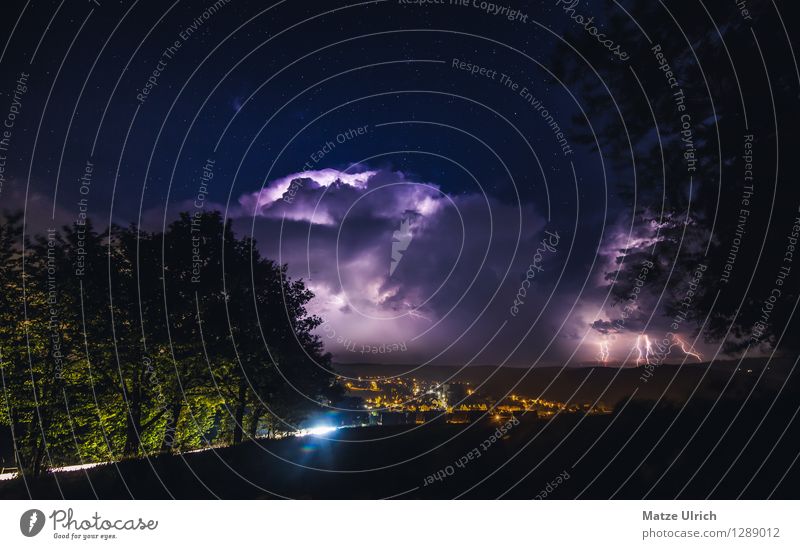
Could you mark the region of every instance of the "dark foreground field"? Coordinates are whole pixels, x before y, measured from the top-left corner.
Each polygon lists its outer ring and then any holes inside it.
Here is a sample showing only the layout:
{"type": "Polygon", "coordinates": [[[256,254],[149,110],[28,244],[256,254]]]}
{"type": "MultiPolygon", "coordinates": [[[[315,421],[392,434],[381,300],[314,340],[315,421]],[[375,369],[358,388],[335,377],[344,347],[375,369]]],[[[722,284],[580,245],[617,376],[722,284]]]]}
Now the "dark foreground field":
{"type": "Polygon", "coordinates": [[[623,411],[603,416],[563,415],[549,421],[526,416],[506,436],[486,446],[486,441],[504,421],[490,419],[467,425],[429,423],[411,431],[409,426],[344,429],[323,438],[310,437],[252,442],[233,447],[147,460],[136,460],[24,482],[21,478],[0,483],[0,498],[275,498],[383,498],[395,496],[410,498],[533,498],[544,490],[549,499],[584,498],[778,498],[795,499],[800,493],[797,456],[800,451],[800,431],[795,420],[796,394],[775,399],[766,396],[749,400],[742,410],[742,399],[724,399],[711,411],[712,401],[696,401],[682,411],[674,405],[654,407],[651,401],[631,401],[623,411]],[[431,482],[431,474],[442,478],[431,482]],[[454,466],[460,458],[463,467],[454,466]]]}

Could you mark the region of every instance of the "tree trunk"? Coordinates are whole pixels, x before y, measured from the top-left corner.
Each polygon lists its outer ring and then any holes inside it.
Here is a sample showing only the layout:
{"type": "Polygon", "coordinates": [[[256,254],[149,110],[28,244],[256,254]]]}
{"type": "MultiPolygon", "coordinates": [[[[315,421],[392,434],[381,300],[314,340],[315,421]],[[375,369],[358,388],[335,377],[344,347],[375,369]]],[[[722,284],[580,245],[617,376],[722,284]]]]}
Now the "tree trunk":
{"type": "Polygon", "coordinates": [[[233,438],[233,444],[235,445],[242,442],[243,434],[243,422],[246,403],[246,384],[244,379],[241,379],[239,384],[238,399],[237,397],[236,407],[234,415],[233,438]]]}
{"type": "MultiPolygon", "coordinates": [[[[127,393],[127,399],[128,412],[126,416],[126,438],[124,448],[124,454],[127,456],[133,456],[137,455],[140,448],[140,442],[139,433],[141,433],[141,407],[142,389],[141,384],[138,379],[134,378],[134,385],[131,391],[127,393]]],[[[123,392],[124,390],[124,379],[123,382],[123,392]]],[[[125,391],[123,395],[125,398],[125,391]]]]}
{"type": "Polygon", "coordinates": [[[177,401],[172,403],[165,427],[164,436],[162,440],[161,453],[171,453],[174,443],[174,436],[176,431],[182,408],[182,401],[177,401]]]}
{"type": "Polygon", "coordinates": [[[126,435],[124,449],[125,456],[132,456],[137,454],[140,446],[139,434],[141,431],[141,408],[139,403],[129,403],[130,408],[126,416],[126,435]]]}
{"type": "Polygon", "coordinates": [[[44,449],[44,441],[43,439],[39,441],[36,447],[33,458],[31,468],[33,477],[40,477],[44,469],[43,464],[45,454],[44,449]]]}
{"type": "Polygon", "coordinates": [[[44,437],[47,435],[49,422],[47,420],[47,415],[49,411],[45,406],[42,406],[33,417],[28,425],[27,434],[27,446],[29,449],[29,456],[26,471],[34,477],[40,476],[44,470],[44,460],[46,456],[46,441],[44,437]]]}
{"type": "Polygon", "coordinates": [[[255,439],[257,434],[258,429],[258,425],[263,412],[260,406],[256,405],[251,415],[250,434],[251,439],[255,439]]]}

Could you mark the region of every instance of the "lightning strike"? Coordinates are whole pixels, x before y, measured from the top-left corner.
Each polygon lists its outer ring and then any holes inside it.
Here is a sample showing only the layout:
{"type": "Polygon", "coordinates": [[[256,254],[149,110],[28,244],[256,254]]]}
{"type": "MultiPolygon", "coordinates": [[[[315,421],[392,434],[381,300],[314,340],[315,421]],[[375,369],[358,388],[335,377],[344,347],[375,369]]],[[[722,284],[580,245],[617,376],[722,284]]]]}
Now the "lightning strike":
{"type": "Polygon", "coordinates": [[[687,351],[687,345],[682,339],[675,335],[674,339],[675,343],[672,345],[679,345],[683,353],[688,356],[694,356],[698,361],[702,361],[701,355],[696,352],[691,348],[687,351]]]}
{"type": "Polygon", "coordinates": [[[599,359],[602,364],[607,364],[610,356],[609,345],[608,341],[604,340],[599,341],[600,352],[599,359]]]}
{"type": "Polygon", "coordinates": [[[638,354],[636,361],[637,366],[638,365],[643,362],[649,365],[652,353],[652,345],[648,335],[646,334],[637,335],[636,343],[634,348],[638,354]],[[644,345],[641,344],[643,340],[644,345]]]}

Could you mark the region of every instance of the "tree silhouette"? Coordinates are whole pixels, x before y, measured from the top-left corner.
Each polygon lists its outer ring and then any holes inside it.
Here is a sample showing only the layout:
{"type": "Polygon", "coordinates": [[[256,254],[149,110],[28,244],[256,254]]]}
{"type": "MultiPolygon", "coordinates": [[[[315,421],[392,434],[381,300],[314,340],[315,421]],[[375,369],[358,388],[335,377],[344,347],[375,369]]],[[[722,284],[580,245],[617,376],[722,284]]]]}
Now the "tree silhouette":
{"type": "Polygon", "coordinates": [[[330,369],[330,357],[312,332],[321,320],[308,314],[304,306],[314,297],[301,280],[290,280],[285,267],[260,256],[254,239],[237,237],[230,221],[226,223],[217,211],[181,214],[163,233],[111,226],[106,234],[98,234],[90,220],[24,240],[21,215],[6,215],[0,227],[0,258],[5,266],[0,275],[0,360],[3,389],[0,422],[11,429],[17,465],[28,473],[39,475],[49,466],[154,454],[243,441],[245,433],[255,438],[263,428],[290,432],[304,415],[337,394],[330,369]]]}
{"type": "MultiPolygon", "coordinates": [[[[723,342],[730,352],[763,345],[774,346],[789,320],[798,289],[797,276],[781,287],[781,296],[762,334],[755,329],[784,258],[792,228],[800,214],[792,175],[793,163],[777,159],[790,158],[799,141],[791,122],[800,115],[797,74],[785,68],[794,66],[785,34],[759,31],[783,27],[771,2],[748,2],[752,19],[744,19],[736,9],[684,0],[670,3],[638,3],[626,13],[609,0],[592,6],[608,35],[629,43],[630,60],[625,63],[610,59],[606,50],[597,47],[597,39],[580,29],[571,30],[557,49],[555,73],[575,92],[593,127],[577,116],[572,127],[579,139],[601,152],[611,167],[620,199],[633,206],[636,224],[634,240],[617,254],[618,271],[606,273],[618,300],[625,300],[643,260],[655,259],[656,269],[647,282],[654,288],[667,284],[668,296],[662,313],[673,317],[694,270],[701,265],[708,268],[688,310],[688,319],[698,325],[706,321],[705,338],[723,342]],[[753,160],[745,159],[751,145],[753,160]],[[746,179],[751,163],[753,180],[746,179]]],[[[799,341],[784,340],[782,348],[797,348],[799,341]]]]}

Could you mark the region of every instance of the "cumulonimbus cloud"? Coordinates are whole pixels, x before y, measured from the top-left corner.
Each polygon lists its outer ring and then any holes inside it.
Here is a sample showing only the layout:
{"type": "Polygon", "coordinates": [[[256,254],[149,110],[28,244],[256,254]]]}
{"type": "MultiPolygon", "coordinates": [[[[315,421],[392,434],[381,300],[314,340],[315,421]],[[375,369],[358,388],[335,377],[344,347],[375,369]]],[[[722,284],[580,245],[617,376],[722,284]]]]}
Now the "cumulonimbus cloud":
{"type": "Polygon", "coordinates": [[[508,308],[507,295],[518,281],[520,250],[527,250],[545,223],[532,204],[508,204],[478,191],[449,196],[439,186],[396,171],[360,167],[343,173],[328,169],[291,174],[271,182],[262,189],[239,197],[244,216],[255,216],[255,235],[264,254],[288,264],[292,276],[304,278],[315,296],[310,309],[324,318],[326,326],[321,336],[337,335],[325,343],[342,360],[370,360],[358,353],[362,345],[407,342],[428,331],[415,348],[441,348],[457,337],[485,306],[498,311],[485,317],[494,320],[508,308]],[[409,237],[399,262],[393,262],[393,237],[403,226],[409,237]],[[509,284],[507,291],[492,300],[496,288],[509,284]]]}

